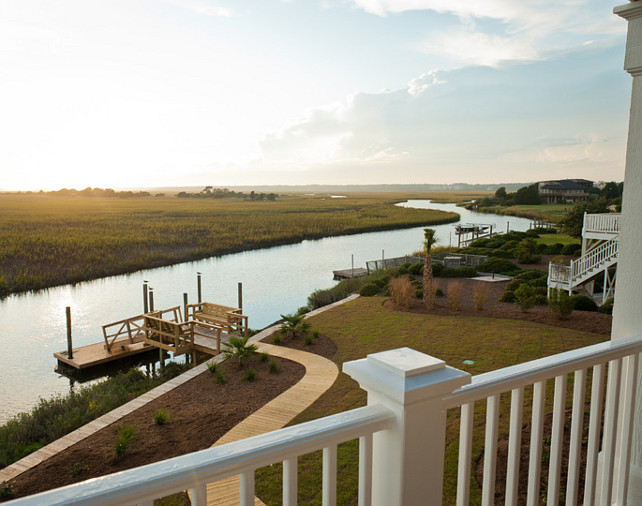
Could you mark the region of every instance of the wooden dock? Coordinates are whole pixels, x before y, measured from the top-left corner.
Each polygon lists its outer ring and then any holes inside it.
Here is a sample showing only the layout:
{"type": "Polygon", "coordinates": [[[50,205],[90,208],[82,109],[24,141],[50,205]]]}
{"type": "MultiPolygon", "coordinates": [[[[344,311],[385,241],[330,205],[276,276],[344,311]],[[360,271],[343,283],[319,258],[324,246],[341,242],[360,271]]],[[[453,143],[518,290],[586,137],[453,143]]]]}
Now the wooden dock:
{"type": "Polygon", "coordinates": [[[334,279],[337,280],[348,279],[356,277],[364,276],[368,274],[368,270],[365,268],[355,268],[353,269],[337,270],[333,271],[334,279]]]}
{"type": "Polygon", "coordinates": [[[73,358],[69,358],[67,351],[55,352],[53,356],[57,359],[59,364],[63,364],[80,370],[107,363],[147,352],[156,349],[144,343],[142,337],[136,337],[132,343],[128,337],[124,337],[114,341],[109,351],[104,342],[100,342],[85,346],[80,347],[73,349],[73,358]]]}

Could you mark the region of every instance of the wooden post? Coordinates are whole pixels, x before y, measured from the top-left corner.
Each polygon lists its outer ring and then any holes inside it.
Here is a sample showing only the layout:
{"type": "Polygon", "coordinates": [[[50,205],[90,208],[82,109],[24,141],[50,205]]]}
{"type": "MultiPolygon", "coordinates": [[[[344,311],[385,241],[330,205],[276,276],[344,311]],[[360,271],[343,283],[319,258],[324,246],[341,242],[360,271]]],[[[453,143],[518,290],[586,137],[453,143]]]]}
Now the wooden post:
{"type": "Polygon", "coordinates": [[[507,226],[506,233],[509,233],[509,222],[507,222],[507,226]]]}
{"type": "Polygon", "coordinates": [[[151,287],[149,290],[149,311],[154,311],[154,299],[153,290],[151,287]]]}
{"type": "Polygon", "coordinates": [[[201,273],[197,271],[197,302],[200,303],[202,302],[202,292],[201,273]]]}
{"type": "Polygon", "coordinates": [[[354,254],[352,254],[351,257],[351,277],[354,278],[354,254]]]}
{"type": "Polygon", "coordinates": [[[187,310],[188,300],[188,294],[183,292],[184,315],[183,321],[186,322],[188,318],[187,310]]]}
{"type": "Polygon", "coordinates": [[[242,313],[243,305],[243,300],[242,291],[243,293],[242,286],[242,282],[238,282],[238,306],[241,310],[242,313]]]}
{"type": "Polygon", "coordinates": [[[143,288],[144,311],[145,314],[149,312],[148,299],[148,286],[147,281],[144,281],[143,288]]]}
{"type": "Polygon", "coordinates": [[[67,341],[67,350],[69,359],[73,359],[72,335],[71,324],[71,309],[68,305],[66,308],[66,319],[67,341]]]}

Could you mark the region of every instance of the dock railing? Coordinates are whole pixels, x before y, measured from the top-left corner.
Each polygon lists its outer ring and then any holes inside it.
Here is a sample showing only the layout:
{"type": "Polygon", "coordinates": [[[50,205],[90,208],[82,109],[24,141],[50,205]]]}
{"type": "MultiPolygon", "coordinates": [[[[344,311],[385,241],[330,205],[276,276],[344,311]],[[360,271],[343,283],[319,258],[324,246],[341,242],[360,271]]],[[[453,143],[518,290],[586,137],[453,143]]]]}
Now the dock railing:
{"type": "Polygon", "coordinates": [[[508,473],[506,479],[506,504],[517,504],[521,443],[525,406],[531,409],[527,504],[539,504],[544,493],[549,503],[558,504],[563,494],[567,504],[626,504],[635,389],[642,338],[636,337],[597,344],[472,377],[435,358],[407,348],[372,354],[366,358],[344,364],[344,372],[356,379],[368,393],[368,406],[228,444],[163,461],[18,500],[14,504],[151,504],[154,499],[184,490],[191,490],[192,504],[206,504],[207,484],[234,475],[240,475],[240,505],[254,505],[254,470],[283,461],[283,504],[296,504],[297,486],[297,456],[323,449],[323,504],[336,505],[337,469],[337,444],[359,438],[359,505],[441,505],[447,410],[458,410],[461,415],[456,504],[468,505],[470,497],[475,402],[485,403],[483,482],[481,504],[495,504],[496,471],[500,416],[508,416],[508,473]],[[543,426],[546,415],[546,395],[550,390],[553,400],[549,457],[543,458],[543,426]],[[572,395],[568,453],[562,456],[567,389],[572,386],[572,395]],[[548,489],[540,490],[541,462],[548,466],[548,489]],[[590,404],[588,432],[583,444],[585,403],[590,404]],[[581,452],[585,452],[586,472],[580,477],[581,452]],[[566,462],[567,480],[562,484],[562,462],[566,462]],[[501,395],[510,393],[509,409],[501,395]],[[584,487],[583,499],[579,497],[580,484],[584,487]],[[608,384],[604,401],[604,382],[608,384]]]}
{"type": "MultiPolygon", "coordinates": [[[[130,344],[134,343],[138,339],[142,340],[144,335],[144,313],[133,317],[103,325],[102,327],[106,348],[109,352],[117,339],[120,337],[127,337],[130,344]]],[[[178,322],[182,319],[180,306],[176,306],[171,308],[156,311],[150,313],[162,318],[167,314],[173,315],[168,321],[178,322]]]]}
{"type": "Polygon", "coordinates": [[[584,237],[592,233],[596,233],[619,234],[621,226],[621,213],[610,213],[592,214],[584,213],[582,234],[584,237]]]}

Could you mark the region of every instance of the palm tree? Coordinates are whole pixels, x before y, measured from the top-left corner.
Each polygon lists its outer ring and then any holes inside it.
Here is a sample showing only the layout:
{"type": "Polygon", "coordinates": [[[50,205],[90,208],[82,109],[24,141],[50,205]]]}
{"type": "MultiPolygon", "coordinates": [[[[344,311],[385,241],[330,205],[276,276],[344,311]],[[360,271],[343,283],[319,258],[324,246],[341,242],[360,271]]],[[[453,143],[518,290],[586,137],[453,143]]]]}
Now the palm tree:
{"type": "Polygon", "coordinates": [[[241,337],[231,336],[228,342],[223,342],[225,349],[222,350],[223,355],[227,358],[231,358],[237,360],[240,366],[256,352],[257,348],[256,344],[248,344],[247,342],[250,336],[241,337]]]}
{"type": "Polygon", "coordinates": [[[299,333],[306,334],[310,327],[310,323],[304,321],[305,315],[303,314],[299,315],[295,314],[293,315],[280,315],[284,320],[280,328],[280,332],[284,337],[289,336],[293,338],[297,336],[299,333]]]}
{"type": "Polygon", "coordinates": [[[437,241],[436,230],[429,228],[424,229],[425,239],[424,245],[425,249],[424,267],[423,276],[423,299],[424,303],[428,309],[434,309],[435,305],[435,292],[433,286],[433,276],[431,256],[431,250],[437,241]]]}

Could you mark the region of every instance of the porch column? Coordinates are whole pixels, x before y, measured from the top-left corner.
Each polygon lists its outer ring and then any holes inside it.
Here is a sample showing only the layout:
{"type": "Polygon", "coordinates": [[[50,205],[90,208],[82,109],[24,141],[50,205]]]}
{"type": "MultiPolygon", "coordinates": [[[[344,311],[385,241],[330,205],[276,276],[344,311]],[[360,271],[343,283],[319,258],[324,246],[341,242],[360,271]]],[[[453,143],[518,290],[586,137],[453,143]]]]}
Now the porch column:
{"type": "Polygon", "coordinates": [[[443,399],[459,387],[470,382],[470,374],[445,365],[443,361],[408,348],[403,348],[368,355],[366,359],[344,363],[343,371],[354,378],[368,394],[368,405],[377,404],[384,405],[395,414],[395,420],[391,429],[373,434],[373,444],[372,504],[376,506],[436,506],[442,504],[443,473],[446,413],[443,407],[443,399]]]}
{"type": "MultiPolygon", "coordinates": [[[[612,332],[612,340],[633,335],[642,335],[642,265],[640,261],[642,249],[642,179],[642,2],[634,1],[626,5],[616,7],[613,12],[629,21],[625,56],[624,69],[633,77],[629,126],[622,209],[622,218],[619,251],[617,281],[612,332]]],[[[629,481],[628,504],[642,504],[642,385],[638,384],[632,444],[631,471],[629,481]]]]}

